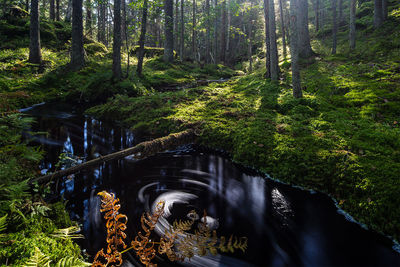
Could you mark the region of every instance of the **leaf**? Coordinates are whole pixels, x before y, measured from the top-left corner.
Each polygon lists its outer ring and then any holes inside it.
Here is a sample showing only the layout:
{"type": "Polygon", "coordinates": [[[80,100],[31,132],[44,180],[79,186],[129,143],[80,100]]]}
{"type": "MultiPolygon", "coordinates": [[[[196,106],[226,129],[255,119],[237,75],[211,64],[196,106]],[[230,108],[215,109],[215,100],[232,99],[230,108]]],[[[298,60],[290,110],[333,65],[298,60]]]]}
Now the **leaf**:
{"type": "Polygon", "coordinates": [[[83,238],[85,237],[81,234],[78,234],[76,233],[81,231],[80,227],[76,226],[71,226],[71,227],[60,229],[55,230],[53,234],[51,235],[54,237],[64,239],[76,239],[83,238]]]}
{"type": "Polygon", "coordinates": [[[23,264],[23,267],[49,267],[50,265],[50,261],[49,257],[48,257],[41,252],[39,248],[35,247],[35,251],[34,252],[25,264],[23,264]]]}
{"type": "Polygon", "coordinates": [[[60,259],[55,266],[58,267],[77,267],[86,266],[90,266],[93,264],[86,262],[85,262],[77,258],[73,257],[67,257],[60,259]]]}
{"type": "MultiPolygon", "coordinates": [[[[7,226],[7,214],[5,216],[1,217],[0,218],[0,232],[2,232],[6,230],[7,226]]],[[[6,234],[2,233],[0,234],[0,238],[2,238],[6,236],[4,235],[6,234]]]]}

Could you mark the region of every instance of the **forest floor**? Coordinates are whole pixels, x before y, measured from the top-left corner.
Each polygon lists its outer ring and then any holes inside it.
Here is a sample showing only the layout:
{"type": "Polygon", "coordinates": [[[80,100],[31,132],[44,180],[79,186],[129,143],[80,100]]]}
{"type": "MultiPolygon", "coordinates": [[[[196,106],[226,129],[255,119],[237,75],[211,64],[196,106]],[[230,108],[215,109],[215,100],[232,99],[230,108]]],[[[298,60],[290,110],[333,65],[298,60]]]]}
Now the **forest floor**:
{"type": "MultiPolygon", "coordinates": [[[[142,78],[132,74],[135,69],[131,66],[129,78],[116,82],[112,81],[110,52],[102,45],[87,39],[85,44],[88,60],[86,67],[79,72],[67,72],[68,49],[58,43],[43,42],[44,66],[27,64],[28,50],[23,39],[0,49],[0,110],[2,114],[0,132],[0,180],[4,183],[0,189],[0,211],[18,216],[18,211],[35,210],[35,216],[18,218],[22,223],[10,230],[14,242],[0,250],[0,258],[21,263],[29,257],[36,245],[56,263],[64,254],[79,255],[79,248],[72,243],[61,243],[49,235],[54,229],[71,225],[61,202],[42,209],[39,203],[45,192],[36,187],[39,195],[26,204],[25,184],[19,188],[21,179],[37,176],[36,169],[42,153],[21,141],[21,131],[33,122],[26,118],[22,120],[16,110],[39,102],[64,101],[77,102],[92,106],[87,113],[97,117],[121,122],[125,126],[144,135],[159,136],[189,128],[195,128],[200,134],[198,143],[229,152],[234,161],[268,173],[272,178],[328,193],[336,199],[341,207],[359,221],[371,228],[400,240],[400,179],[400,35],[400,6],[390,11],[390,18],[381,29],[373,31],[370,16],[360,21],[356,50],[351,52],[347,48],[347,31],[343,27],[339,35],[338,55],[330,56],[330,32],[319,32],[313,46],[318,56],[307,62],[303,62],[302,71],[303,99],[294,99],[291,93],[289,63],[285,59],[281,61],[282,79],[276,85],[264,78],[265,69],[261,68],[247,75],[220,65],[199,66],[193,63],[166,64],[158,57],[146,59],[142,78]],[[196,86],[197,80],[215,80],[221,78],[232,78],[227,82],[196,86]]],[[[42,27],[58,37],[69,34],[70,29],[62,24],[42,27]]],[[[0,23],[0,31],[10,31],[8,24],[0,23]]],[[[136,59],[131,57],[131,64],[136,65],[136,59]]],[[[22,33],[26,28],[16,25],[22,33]]]]}

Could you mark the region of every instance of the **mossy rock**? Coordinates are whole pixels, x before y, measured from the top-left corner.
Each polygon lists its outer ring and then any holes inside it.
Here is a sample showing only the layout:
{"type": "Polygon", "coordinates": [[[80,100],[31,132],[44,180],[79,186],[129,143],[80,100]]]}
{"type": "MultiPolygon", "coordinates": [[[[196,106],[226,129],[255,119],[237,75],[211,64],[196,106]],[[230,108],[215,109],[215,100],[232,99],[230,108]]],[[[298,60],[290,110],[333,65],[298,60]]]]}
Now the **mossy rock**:
{"type": "Polygon", "coordinates": [[[14,5],[10,7],[9,8],[6,12],[4,16],[4,18],[6,18],[8,20],[17,18],[17,19],[29,17],[29,13],[25,10],[18,6],[14,5]]]}
{"type": "Polygon", "coordinates": [[[85,50],[88,55],[99,55],[104,56],[108,51],[106,47],[102,43],[96,42],[94,40],[94,42],[87,44],[84,45],[85,50]]]}

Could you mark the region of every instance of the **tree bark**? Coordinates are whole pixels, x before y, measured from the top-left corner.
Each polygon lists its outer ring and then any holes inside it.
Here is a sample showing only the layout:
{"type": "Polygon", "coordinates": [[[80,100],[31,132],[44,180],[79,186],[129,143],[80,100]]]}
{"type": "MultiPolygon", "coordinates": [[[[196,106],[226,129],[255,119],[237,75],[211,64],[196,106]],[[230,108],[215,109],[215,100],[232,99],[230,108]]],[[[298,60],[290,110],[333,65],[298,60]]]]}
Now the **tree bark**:
{"type": "Polygon", "coordinates": [[[271,80],[274,81],[278,81],[279,76],[278,55],[276,37],[276,28],[275,17],[274,0],[269,0],[269,24],[270,44],[271,51],[270,55],[271,67],[270,66],[271,72],[271,80]]]}
{"type": "Polygon", "coordinates": [[[299,57],[299,43],[298,45],[299,39],[298,35],[299,33],[299,29],[297,17],[298,11],[298,0],[290,0],[290,18],[291,16],[290,29],[291,27],[290,34],[291,35],[290,42],[291,62],[292,74],[293,96],[296,98],[302,98],[301,80],[300,76],[299,57]]]}
{"type": "Polygon", "coordinates": [[[338,7],[339,11],[338,14],[339,12],[338,17],[338,25],[342,25],[341,24],[343,21],[343,0],[338,0],[338,7]]]}
{"type": "Polygon", "coordinates": [[[82,0],[72,0],[72,31],[71,54],[71,59],[70,66],[71,70],[79,70],[84,66],[85,62],[84,56],[83,37],[83,29],[82,6],[82,0]]]}
{"type": "Polygon", "coordinates": [[[174,40],[175,40],[174,45],[174,49],[177,53],[178,52],[180,47],[179,44],[179,24],[178,26],[179,18],[179,0],[176,0],[175,3],[175,12],[174,29],[174,40]]]}
{"type": "Polygon", "coordinates": [[[54,22],[55,18],[55,0],[50,0],[50,20],[53,20],[54,22]]]}
{"type": "Polygon", "coordinates": [[[120,80],[122,76],[121,63],[121,0],[114,0],[114,13],[113,44],[113,63],[112,67],[113,75],[114,80],[120,80]]]}
{"type": "Polygon", "coordinates": [[[382,20],[385,21],[387,20],[388,16],[388,11],[387,0],[382,0],[382,20]]]}
{"type": "Polygon", "coordinates": [[[377,28],[381,26],[383,22],[383,15],[382,0],[374,0],[374,27],[377,28]]]}
{"type": "Polygon", "coordinates": [[[92,13],[91,0],[86,0],[86,28],[87,36],[91,38],[92,36],[92,13]]]}
{"type": "Polygon", "coordinates": [[[40,37],[40,33],[39,12],[39,1],[37,0],[31,0],[30,26],[30,35],[29,56],[29,62],[32,63],[36,64],[40,64],[42,60],[41,52],[40,37]]]}
{"type": "Polygon", "coordinates": [[[65,21],[65,22],[69,22],[67,23],[71,22],[72,10],[72,4],[73,6],[72,1],[74,0],[68,0],[68,4],[66,12],[65,21]]]}
{"type": "Polygon", "coordinates": [[[225,63],[226,59],[226,30],[227,24],[226,26],[227,20],[227,15],[226,4],[226,0],[223,0],[221,6],[222,10],[222,14],[221,37],[220,59],[221,62],[225,63]]]}
{"type": "Polygon", "coordinates": [[[185,27],[184,20],[184,0],[181,0],[180,19],[180,47],[179,51],[181,61],[184,61],[184,46],[185,42],[184,37],[184,31],[185,27]]]}
{"type": "Polygon", "coordinates": [[[122,41],[126,40],[126,17],[127,19],[126,10],[126,0],[121,0],[122,2],[122,9],[121,32],[121,37],[122,41]]]}
{"type": "Polygon", "coordinates": [[[205,13],[206,11],[206,50],[205,61],[208,65],[210,62],[211,44],[211,34],[210,30],[211,26],[210,19],[210,0],[206,0],[205,13]]]}
{"type": "Polygon", "coordinates": [[[60,0],[56,0],[56,21],[60,21],[60,0]]]}
{"type": "Polygon", "coordinates": [[[337,35],[338,27],[337,18],[336,1],[338,0],[331,0],[332,2],[332,7],[333,21],[332,38],[332,53],[333,55],[336,54],[337,40],[337,35]]]}
{"type": "Polygon", "coordinates": [[[165,41],[164,56],[164,60],[167,62],[173,62],[174,54],[173,56],[174,40],[174,34],[173,27],[174,23],[173,14],[173,0],[164,0],[165,16],[165,41]]]}
{"type": "Polygon", "coordinates": [[[353,50],[355,49],[356,43],[356,26],[355,22],[356,6],[356,1],[358,0],[349,0],[351,1],[350,6],[350,22],[349,27],[350,27],[349,31],[350,49],[353,50]]]}
{"type": "Polygon", "coordinates": [[[144,55],[144,49],[146,32],[147,24],[147,14],[148,4],[148,0],[144,0],[143,6],[142,15],[141,32],[139,42],[138,58],[138,62],[137,71],[138,75],[142,75],[142,70],[144,55]]]}
{"type": "Polygon", "coordinates": [[[265,0],[263,1],[264,5],[264,9],[265,25],[265,34],[266,54],[266,78],[271,78],[271,59],[270,61],[271,55],[270,41],[269,26],[269,0],[265,0]]]}
{"type": "Polygon", "coordinates": [[[195,139],[195,134],[194,130],[190,129],[177,133],[171,134],[165,137],[159,138],[149,141],[143,142],[133,147],[103,156],[66,169],[30,180],[30,184],[36,182],[40,184],[48,182],[52,180],[76,173],[76,172],[95,166],[99,165],[112,160],[122,159],[128,156],[135,154],[140,154],[137,158],[142,158],[150,156],[163,151],[173,149],[181,145],[193,143],[195,139]]]}
{"type": "Polygon", "coordinates": [[[197,16],[196,12],[197,8],[196,7],[196,0],[193,0],[192,6],[193,4],[192,15],[192,49],[193,59],[196,60],[197,49],[196,48],[196,14],[197,16]]]}
{"type": "Polygon", "coordinates": [[[285,28],[283,7],[282,0],[278,0],[279,2],[280,13],[281,23],[282,41],[283,51],[283,55],[286,60],[287,54],[286,43],[285,32],[285,28]]]}
{"type": "Polygon", "coordinates": [[[310,40],[308,24],[308,0],[298,0],[298,6],[299,10],[297,19],[297,23],[299,28],[299,32],[298,36],[299,40],[299,56],[302,58],[308,58],[314,55],[314,53],[312,49],[310,44],[310,40]]]}
{"type": "MultiPolygon", "coordinates": [[[[249,22],[248,36],[249,40],[248,49],[249,67],[249,72],[250,74],[253,70],[253,63],[252,54],[253,38],[252,34],[253,28],[253,21],[251,18],[249,22]]],[[[251,5],[252,7],[252,2],[251,5]]]]}
{"type": "Polygon", "coordinates": [[[314,24],[315,24],[316,31],[317,33],[320,29],[320,15],[319,17],[320,13],[320,0],[315,0],[314,5],[315,20],[314,24]]]}
{"type": "Polygon", "coordinates": [[[218,42],[219,24],[219,13],[218,0],[214,0],[215,9],[215,13],[214,30],[214,63],[217,64],[219,60],[218,46],[218,42]]]}

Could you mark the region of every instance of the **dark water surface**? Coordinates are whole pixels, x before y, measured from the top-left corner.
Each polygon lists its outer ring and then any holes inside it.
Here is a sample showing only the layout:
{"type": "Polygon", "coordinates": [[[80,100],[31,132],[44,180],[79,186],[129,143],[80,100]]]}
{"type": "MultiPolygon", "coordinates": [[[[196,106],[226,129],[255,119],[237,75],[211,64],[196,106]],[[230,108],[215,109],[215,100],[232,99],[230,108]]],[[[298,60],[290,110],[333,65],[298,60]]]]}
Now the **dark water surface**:
{"type": "MultiPolygon", "coordinates": [[[[338,210],[330,198],[322,194],[305,191],[275,182],[259,174],[240,167],[218,153],[195,146],[187,146],[175,151],[163,153],[139,161],[128,158],[106,164],[77,174],[60,182],[57,186],[57,191],[68,201],[67,206],[73,219],[82,223],[85,240],[81,242],[82,247],[92,256],[105,244],[105,226],[99,210],[100,201],[96,194],[104,189],[113,192],[121,199],[121,212],[129,216],[128,229],[128,239],[140,230],[140,216],[145,211],[149,211],[160,200],[164,200],[166,204],[165,214],[156,229],[159,234],[175,219],[187,219],[187,214],[194,209],[201,215],[205,208],[210,219],[216,220],[218,234],[228,236],[232,233],[238,236],[247,236],[249,245],[246,253],[220,254],[216,256],[196,257],[182,265],[206,266],[400,266],[400,254],[392,249],[393,244],[390,239],[366,230],[359,225],[346,219],[338,210]]],[[[131,146],[140,141],[131,132],[73,111],[72,107],[59,105],[42,105],[23,111],[37,118],[37,123],[33,130],[48,132],[48,136],[37,138],[36,142],[42,143],[47,154],[41,166],[44,173],[47,169],[53,170],[59,154],[67,152],[80,160],[86,160],[131,146]]],[[[162,258],[156,260],[160,266],[170,266],[175,265],[162,258]]],[[[130,255],[126,262],[136,263],[130,255]]]]}

